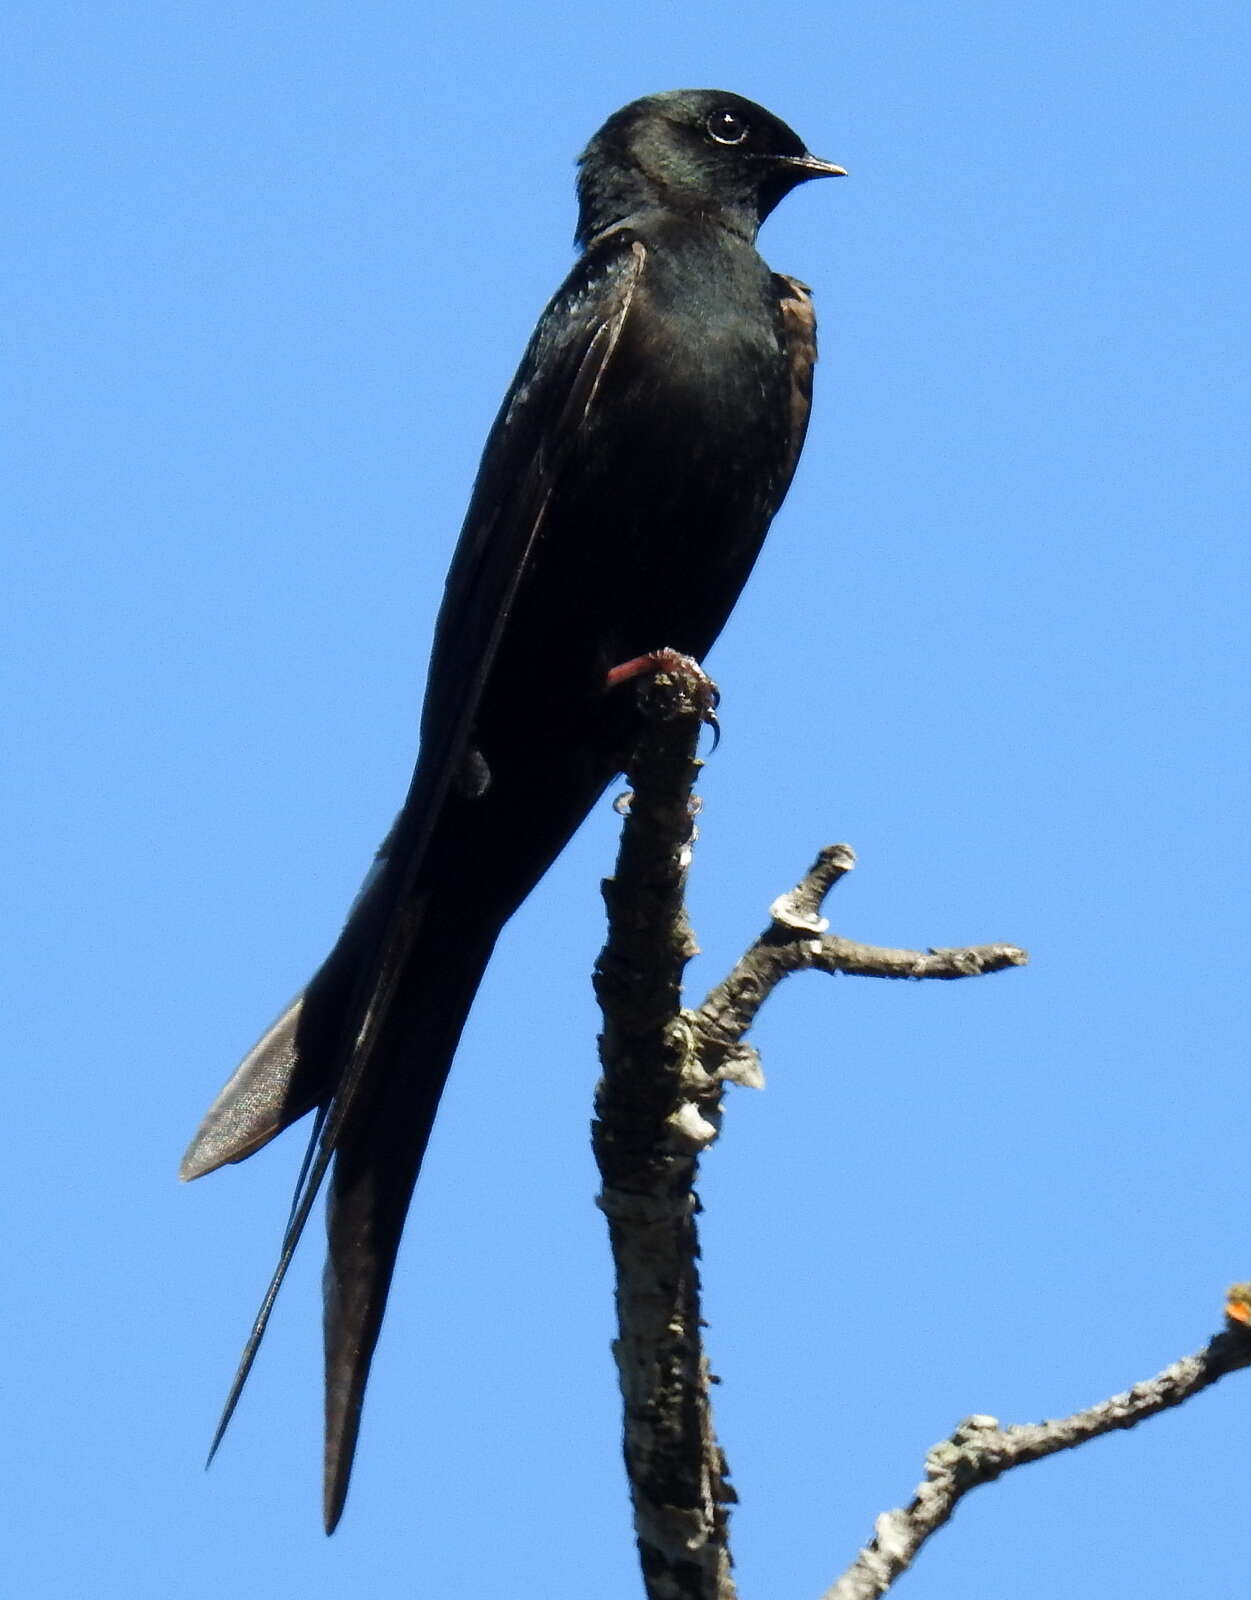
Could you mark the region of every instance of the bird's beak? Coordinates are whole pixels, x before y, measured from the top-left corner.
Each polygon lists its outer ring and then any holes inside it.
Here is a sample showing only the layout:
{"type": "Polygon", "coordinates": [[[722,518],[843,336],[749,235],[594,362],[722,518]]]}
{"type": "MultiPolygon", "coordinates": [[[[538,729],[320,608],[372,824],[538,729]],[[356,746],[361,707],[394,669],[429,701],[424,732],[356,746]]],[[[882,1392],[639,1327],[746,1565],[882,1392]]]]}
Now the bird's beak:
{"type": "Polygon", "coordinates": [[[806,178],[814,178],[824,176],[848,176],[846,169],[806,153],[805,155],[796,157],[784,157],[785,164],[806,178]]]}

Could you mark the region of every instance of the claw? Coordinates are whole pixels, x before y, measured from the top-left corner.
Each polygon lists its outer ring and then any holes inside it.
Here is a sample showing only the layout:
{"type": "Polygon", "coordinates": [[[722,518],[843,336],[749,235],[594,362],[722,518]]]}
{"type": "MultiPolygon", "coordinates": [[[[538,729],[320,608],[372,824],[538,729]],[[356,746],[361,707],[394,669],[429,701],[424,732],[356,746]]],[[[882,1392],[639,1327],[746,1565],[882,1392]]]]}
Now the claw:
{"type": "Polygon", "coordinates": [[[711,703],[706,708],[703,715],[703,723],[712,730],[712,745],[710,754],[715,752],[719,746],[721,738],[721,727],[716,712],[716,708],[719,703],[719,693],[713,684],[713,697],[711,703]]]}
{"type": "Polygon", "coordinates": [[[713,730],[713,751],[719,746],[721,732],[716,713],[721,698],[719,689],[695,659],[671,648],[663,648],[634,658],[609,670],[605,679],[606,687],[610,689],[642,677],[663,673],[682,675],[692,680],[698,698],[702,700],[701,715],[703,723],[713,730]]]}

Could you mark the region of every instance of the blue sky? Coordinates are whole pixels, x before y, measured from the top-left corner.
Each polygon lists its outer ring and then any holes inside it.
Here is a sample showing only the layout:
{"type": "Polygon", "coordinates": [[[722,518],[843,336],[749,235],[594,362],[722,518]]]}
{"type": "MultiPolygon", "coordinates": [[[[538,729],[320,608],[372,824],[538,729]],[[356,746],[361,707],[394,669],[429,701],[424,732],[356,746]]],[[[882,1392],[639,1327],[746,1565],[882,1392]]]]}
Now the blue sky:
{"type": "MultiPolygon", "coordinates": [[[[1122,4],[776,7],[505,7],[15,3],[4,102],[11,189],[5,575],[10,1092],[1,1180],[8,1228],[8,1580],[21,1596],[412,1595],[631,1596],[638,1592],[618,1452],[607,1256],[587,1139],[596,1019],[588,981],[618,821],[602,807],[506,934],[469,1027],[410,1222],[343,1528],[319,1533],[319,1238],[302,1252],[231,1435],[207,1478],[199,1468],[241,1340],[271,1265],[301,1150],[299,1136],[188,1189],[173,1178],[180,1150],[225,1073],[321,958],[409,777],[430,624],[482,440],[535,316],[571,261],[573,157],[610,110],[653,89],[716,84],[761,100],[852,176],[794,194],[761,236],[768,260],[814,285],[823,336],[814,421],[796,485],[711,668],[723,691],[724,742],[708,767],[691,909],[704,948],[691,991],[713,983],[823,842],[850,840],[862,862],[831,903],[838,931],[885,944],[1025,943],[1033,966],[965,986],[793,979],[761,1019],[768,1092],[737,1092],[705,1177],[705,1284],[722,1435],[743,1502],[733,1523],[743,1594],[817,1595],[919,1477],[923,1452],[971,1410],[1024,1422],[1092,1403],[1206,1341],[1228,1282],[1248,1276],[1247,793],[1248,20],[1243,6],[1122,4]]],[[[1184,1411],[978,1492],[904,1582],[920,1597],[1228,1593],[1244,1558],[1247,1383],[1234,1378],[1184,1411]]]]}

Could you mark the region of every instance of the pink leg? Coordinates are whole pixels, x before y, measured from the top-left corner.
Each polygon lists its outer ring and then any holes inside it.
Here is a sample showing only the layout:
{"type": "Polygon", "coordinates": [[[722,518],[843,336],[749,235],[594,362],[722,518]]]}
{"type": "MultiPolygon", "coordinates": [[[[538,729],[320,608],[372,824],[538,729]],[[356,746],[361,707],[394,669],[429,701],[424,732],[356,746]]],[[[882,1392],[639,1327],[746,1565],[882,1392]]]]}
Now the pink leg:
{"type": "Polygon", "coordinates": [[[639,677],[661,672],[681,672],[694,678],[702,685],[711,686],[711,682],[696,659],[669,648],[663,648],[632,659],[611,669],[606,675],[606,685],[611,688],[639,677]]]}
{"type": "Polygon", "coordinates": [[[693,680],[698,696],[703,702],[703,721],[714,730],[714,750],[720,739],[720,728],[716,714],[720,696],[717,687],[694,658],[670,648],[663,648],[632,659],[609,670],[605,680],[606,687],[610,689],[643,677],[663,673],[680,674],[693,680]]]}

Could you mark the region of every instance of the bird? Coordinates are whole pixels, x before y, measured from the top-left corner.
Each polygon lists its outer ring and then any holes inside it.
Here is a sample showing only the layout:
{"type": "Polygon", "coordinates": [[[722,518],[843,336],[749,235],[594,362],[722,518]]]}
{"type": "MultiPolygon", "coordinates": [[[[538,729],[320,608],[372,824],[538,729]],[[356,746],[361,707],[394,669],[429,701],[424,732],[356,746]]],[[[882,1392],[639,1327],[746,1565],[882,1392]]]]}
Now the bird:
{"type": "Polygon", "coordinates": [[[327,1260],[323,1279],[325,1356],[324,1527],[332,1533],[343,1513],[368,1378],[409,1204],[462,1028],[501,930],[626,763],[641,715],[630,682],[671,651],[702,662],[728,618],[791,481],[807,429],[817,340],[809,288],[769,268],[755,248],[759,225],[795,186],[845,169],[813,156],[786,123],[750,100],[723,90],[677,90],[638,98],[609,117],[578,160],[577,260],[541,316],[490,432],[452,559],[433,639],[415,769],[406,798],[324,964],[244,1059],[208,1111],[179,1169],[186,1180],[246,1158],[307,1112],[317,1113],[277,1266],[246,1344],[210,1453],[216,1452],[246,1381],[291,1257],[328,1173],[327,1260]]]}

